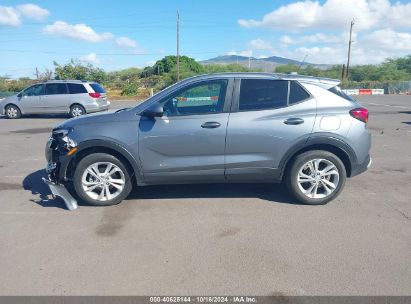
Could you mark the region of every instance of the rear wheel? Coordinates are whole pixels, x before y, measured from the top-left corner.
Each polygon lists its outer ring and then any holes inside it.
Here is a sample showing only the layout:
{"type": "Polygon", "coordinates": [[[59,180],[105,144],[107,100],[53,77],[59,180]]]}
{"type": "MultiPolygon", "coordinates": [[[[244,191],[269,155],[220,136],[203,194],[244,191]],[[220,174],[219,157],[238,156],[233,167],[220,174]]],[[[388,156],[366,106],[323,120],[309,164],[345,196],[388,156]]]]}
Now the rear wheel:
{"type": "Polygon", "coordinates": [[[69,113],[72,118],[81,116],[85,114],[86,114],[86,112],[83,106],[77,104],[70,106],[70,111],[69,113]]]}
{"type": "Polygon", "coordinates": [[[7,117],[7,118],[12,119],[17,119],[21,117],[21,112],[19,108],[17,106],[13,105],[8,105],[5,109],[5,113],[7,117]]]}
{"type": "Polygon", "coordinates": [[[337,156],[327,151],[309,151],[297,156],[290,168],[286,177],[286,185],[290,192],[299,201],[305,204],[316,205],[322,205],[336,198],[340,193],[345,185],[346,177],[346,171],[343,163],[337,156]]]}
{"type": "Polygon", "coordinates": [[[111,155],[103,153],[95,153],[84,157],[78,164],[74,173],[73,182],[74,189],[78,196],[84,201],[92,205],[103,206],[114,205],[119,203],[128,196],[132,189],[131,180],[127,169],[121,161],[115,157],[111,155]]]}

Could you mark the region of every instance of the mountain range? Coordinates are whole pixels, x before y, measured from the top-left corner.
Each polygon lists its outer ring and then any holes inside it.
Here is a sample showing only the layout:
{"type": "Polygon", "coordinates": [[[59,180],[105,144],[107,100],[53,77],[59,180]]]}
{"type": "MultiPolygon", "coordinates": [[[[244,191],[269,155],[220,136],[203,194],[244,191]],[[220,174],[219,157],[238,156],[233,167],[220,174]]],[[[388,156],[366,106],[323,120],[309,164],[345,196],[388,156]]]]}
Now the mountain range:
{"type": "Polygon", "coordinates": [[[317,68],[326,69],[333,65],[321,64],[315,64],[307,62],[303,62],[296,60],[275,56],[268,57],[264,58],[259,58],[242,56],[238,55],[224,55],[202,61],[199,63],[204,65],[213,64],[220,64],[224,65],[231,64],[239,64],[248,67],[261,69],[266,72],[273,72],[277,66],[285,65],[290,64],[297,65],[303,67],[309,66],[313,66],[317,68]]]}

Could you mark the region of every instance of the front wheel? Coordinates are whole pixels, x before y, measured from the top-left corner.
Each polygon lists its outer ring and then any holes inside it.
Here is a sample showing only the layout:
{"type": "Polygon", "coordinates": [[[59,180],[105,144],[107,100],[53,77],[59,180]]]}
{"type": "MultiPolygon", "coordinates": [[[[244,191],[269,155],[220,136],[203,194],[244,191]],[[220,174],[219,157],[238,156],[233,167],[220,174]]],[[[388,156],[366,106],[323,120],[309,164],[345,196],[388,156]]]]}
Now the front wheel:
{"type": "Polygon", "coordinates": [[[17,106],[13,105],[8,105],[5,109],[5,113],[7,117],[7,118],[12,119],[17,119],[21,117],[21,112],[19,108],[17,106]]]}
{"type": "Polygon", "coordinates": [[[301,154],[296,157],[287,174],[286,179],[286,184],[289,191],[299,201],[305,204],[316,205],[322,205],[336,198],[340,193],[345,185],[346,177],[346,171],[343,163],[337,156],[327,151],[319,151],[309,151],[301,154]]]}
{"type": "Polygon", "coordinates": [[[92,205],[103,206],[114,205],[118,204],[129,195],[132,189],[132,183],[127,169],[119,159],[111,155],[103,153],[95,153],[84,157],[78,164],[75,170],[73,181],[74,189],[78,196],[84,201],[92,205]]]}

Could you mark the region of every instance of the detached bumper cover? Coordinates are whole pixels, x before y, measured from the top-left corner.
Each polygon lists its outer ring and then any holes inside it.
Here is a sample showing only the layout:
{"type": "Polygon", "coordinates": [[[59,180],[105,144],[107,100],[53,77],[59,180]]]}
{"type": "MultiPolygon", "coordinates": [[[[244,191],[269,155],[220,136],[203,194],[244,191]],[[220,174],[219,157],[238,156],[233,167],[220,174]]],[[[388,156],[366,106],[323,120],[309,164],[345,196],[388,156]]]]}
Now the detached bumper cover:
{"type": "Polygon", "coordinates": [[[65,185],[58,184],[51,181],[45,178],[43,178],[43,182],[49,186],[50,190],[54,196],[57,196],[63,199],[65,203],[68,210],[72,211],[78,208],[78,206],[77,202],[64,186],[65,185]]]}

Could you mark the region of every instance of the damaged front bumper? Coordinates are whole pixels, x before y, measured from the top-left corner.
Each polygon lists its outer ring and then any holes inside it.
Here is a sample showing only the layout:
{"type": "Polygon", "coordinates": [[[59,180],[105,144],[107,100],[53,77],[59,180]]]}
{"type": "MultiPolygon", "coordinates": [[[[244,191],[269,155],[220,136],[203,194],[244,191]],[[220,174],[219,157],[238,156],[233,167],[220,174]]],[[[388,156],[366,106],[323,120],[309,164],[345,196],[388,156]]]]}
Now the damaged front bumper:
{"type": "Polygon", "coordinates": [[[48,185],[53,195],[62,198],[65,203],[66,207],[71,211],[72,211],[78,208],[78,205],[76,200],[68,191],[64,185],[60,184],[58,184],[52,181],[45,178],[42,178],[44,183],[48,185]]]}
{"type": "Polygon", "coordinates": [[[70,158],[65,156],[62,157],[62,154],[59,150],[59,146],[56,139],[51,136],[47,143],[45,151],[45,155],[47,160],[47,165],[46,170],[48,177],[42,179],[45,184],[49,186],[50,190],[54,196],[60,197],[64,202],[68,210],[74,210],[78,208],[77,200],[71,195],[67,189],[64,184],[64,173],[67,167],[70,158]]]}

